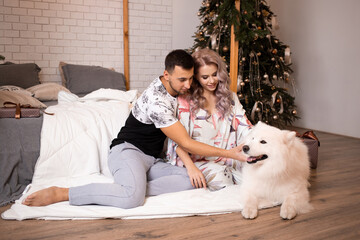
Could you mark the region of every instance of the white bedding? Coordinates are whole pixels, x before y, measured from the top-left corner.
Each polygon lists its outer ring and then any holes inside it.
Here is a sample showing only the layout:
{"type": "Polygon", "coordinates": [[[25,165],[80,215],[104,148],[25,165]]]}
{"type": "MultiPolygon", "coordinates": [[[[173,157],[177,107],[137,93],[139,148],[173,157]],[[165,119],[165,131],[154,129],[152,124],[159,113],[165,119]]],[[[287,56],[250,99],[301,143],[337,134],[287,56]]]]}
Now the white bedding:
{"type": "MultiPolygon", "coordinates": [[[[19,220],[35,218],[56,220],[65,219],[131,218],[135,219],[142,218],[154,218],[217,214],[241,211],[242,207],[240,203],[239,186],[228,187],[220,191],[212,192],[203,189],[199,189],[161,195],[147,198],[143,206],[131,209],[123,209],[111,207],[94,205],[80,206],[72,206],[67,202],[58,203],[43,207],[29,207],[21,204],[22,200],[31,193],[50,186],[68,187],[81,185],[93,182],[113,182],[112,177],[107,167],[107,156],[111,140],[115,137],[128,116],[132,102],[136,99],[137,91],[124,92],[119,90],[101,89],[81,98],[67,92],[59,92],[59,105],[49,107],[46,111],[54,114],[53,116],[45,115],[42,130],[40,155],[35,168],[32,184],[25,190],[23,196],[1,215],[3,219],[14,219],[19,220]]],[[[262,207],[273,207],[276,203],[263,203],[262,207]]]]}

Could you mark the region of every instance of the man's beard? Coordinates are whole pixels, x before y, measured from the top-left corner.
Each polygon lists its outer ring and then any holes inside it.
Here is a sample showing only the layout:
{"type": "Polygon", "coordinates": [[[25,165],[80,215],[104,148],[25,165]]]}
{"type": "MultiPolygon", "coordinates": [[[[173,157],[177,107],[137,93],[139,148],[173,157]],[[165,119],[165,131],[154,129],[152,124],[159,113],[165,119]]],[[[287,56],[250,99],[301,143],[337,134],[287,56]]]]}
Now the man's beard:
{"type": "Polygon", "coordinates": [[[183,95],[187,93],[188,91],[189,90],[183,91],[178,91],[172,86],[172,82],[170,79],[169,84],[170,88],[177,94],[175,95],[183,95]]]}

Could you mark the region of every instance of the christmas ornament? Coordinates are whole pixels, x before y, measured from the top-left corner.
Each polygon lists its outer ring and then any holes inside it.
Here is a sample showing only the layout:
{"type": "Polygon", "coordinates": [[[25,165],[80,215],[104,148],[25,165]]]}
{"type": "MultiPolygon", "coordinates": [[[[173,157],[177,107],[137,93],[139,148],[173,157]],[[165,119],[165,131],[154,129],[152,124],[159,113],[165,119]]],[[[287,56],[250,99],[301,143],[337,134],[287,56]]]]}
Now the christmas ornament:
{"type": "Polygon", "coordinates": [[[292,112],[293,115],[296,115],[297,113],[296,109],[295,111],[294,109],[292,112]]]}
{"type": "Polygon", "coordinates": [[[265,10],[262,10],[262,14],[265,18],[266,17],[269,15],[269,12],[265,10]]]}
{"type": "Polygon", "coordinates": [[[229,47],[225,45],[223,48],[223,50],[224,52],[228,52],[229,51],[229,47]]]}
{"type": "Polygon", "coordinates": [[[256,101],[252,109],[251,113],[251,117],[252,121],[255,121],[255,113],[257,113],[258,117],[259,122],[260,121],[262,120],[263,104],[261,101],[256,101]]]}
{"type": "Polygon", "coordinates": [[[286,49],[285,47],[285,52],[284,54],[285,56],[284,55],[285,61],[286,64],[291,64],[290,49],[288,46],[286,49]]]}

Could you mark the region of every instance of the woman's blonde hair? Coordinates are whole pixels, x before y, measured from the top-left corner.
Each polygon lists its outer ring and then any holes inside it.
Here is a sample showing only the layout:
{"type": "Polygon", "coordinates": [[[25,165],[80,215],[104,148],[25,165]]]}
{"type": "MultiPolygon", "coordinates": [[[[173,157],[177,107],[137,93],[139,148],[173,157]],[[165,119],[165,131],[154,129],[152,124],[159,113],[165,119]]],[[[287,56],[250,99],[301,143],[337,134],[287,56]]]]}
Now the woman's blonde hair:
{"type": "Polygon", "coordinates": [[[225,63],[218,53],[214,51],[206,48],[195,51],[192,55],[194,62],[194,79],[191,86],[190,91],[190,98],[194,104],[192,110],[193,113],[197,112],[199,108],[204,108],[205,100],[206,100],[202,95],[204,91],[198,80],[196,76],[200,67],[207,65],[212,65],[212,64],[217,66],[217,72],[218,84],[215,90],[216,102],[216,108],[223,118],[229,113],[233,105],[232,94],[230,90],[230,80],[225,63]]]}

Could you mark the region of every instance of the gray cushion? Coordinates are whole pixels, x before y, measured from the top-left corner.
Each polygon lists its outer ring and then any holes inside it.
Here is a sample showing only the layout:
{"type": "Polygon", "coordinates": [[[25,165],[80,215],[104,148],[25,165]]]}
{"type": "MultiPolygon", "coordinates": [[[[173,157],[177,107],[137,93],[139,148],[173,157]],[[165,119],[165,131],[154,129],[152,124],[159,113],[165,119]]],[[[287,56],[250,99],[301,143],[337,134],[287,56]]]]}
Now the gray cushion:
{"type": "Polygon", "coordinates": [[[14,64],[10,63],[0,64],[0,86],[5,85],[12,85],[24,88],[28,88],[35,85],[39,84],[39,73],[41,69],[39,66],[34,63],[14,64]]]}
{"type": "Polygon", "coordinates": [[[86,94],[98,89],[103,88],[109,88],[113,89],[126,90],[125,82],[125,78],[123,74],[113,71],[109,69],[98,66],[77,65],[73,64],[67,64],[62,67],[66,84],[66,86],[72,93],[81,95],[86,94]]]}

